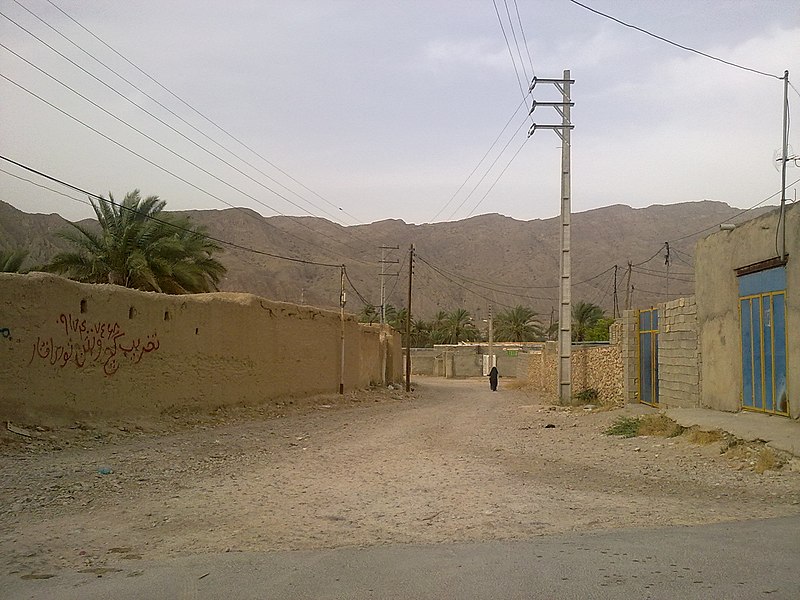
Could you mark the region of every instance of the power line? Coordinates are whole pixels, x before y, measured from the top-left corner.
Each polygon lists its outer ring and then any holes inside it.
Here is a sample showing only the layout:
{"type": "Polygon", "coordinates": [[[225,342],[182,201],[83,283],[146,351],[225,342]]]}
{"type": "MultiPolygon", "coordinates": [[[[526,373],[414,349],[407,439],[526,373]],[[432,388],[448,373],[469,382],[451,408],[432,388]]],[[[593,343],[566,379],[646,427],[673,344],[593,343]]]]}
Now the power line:
{"type": "Polygon", "coordinates": [[[91,202],[72,196],[63,192],[36,182],[32,180],[13,173],[4,169],[0,168],[0,172],[4,173],[19,180],[23,181],[35,186],[52,192],[71,199],[77,202],[90,206],[92,206],[91,202]]]}
{"type": "Polygon", "coordinates": [[[499,10],[497,6],[496,0],[492,0],[501,29],[513,66],[520,91],[524,102],[527,96],[518,71],[516,63],[503,23],[499,10]]]}
{"type": "Polygon", "coordinates": [[[610,15],[590,7],[576,0],[568,0],[578,6],[598,15],[613,21],[624,26],[638,31],[659,40],[689,52],[694,53],[718,62],[743,70],[758,74],[764,76],[781,80],[784,77],[751,68],[719,58],[693,48],[678,43],[653,33],[640,27],[630,24],[610,15]]]}
{"type": "Polygon", "coordinates": [[[467,216],[468,217],[473,215],[477,209],[491,192],[515,159],[519,154],[530,138],[526,136],[522,143],[499,174],[495,180],[480,199],[475,205],[467,216]]]}
{"type": "Polygon", "coordinates": [[[483,156],[478,162],[463,182],[456,191],[445,204],[433,217],[430,221],[433,221],[448,207],[458,194],[462,190],[474,173],[475,173],[497,143],[512,121],[526,101],[523,99],[517,106],[515,110],[502,129],[483,156]]]}
{"type": "Polygon", "coordinates": [[[450,214],[448,219],[452,219],[455,214],[462,208],[465,203],[473,194],[488,175],[491,170],[493,169],[497,162],[513,140],[525,124],[526,120],[523,120],[517,129],[504,146],[498,155],[485,172],[476,184],[475,184],[470,192],[450,214]]]}
{"type": "MultiPolygon", "coordinates": [[[[76,117],[3,74],[1,72],[0,77],[26,92],[57,111],[87,128],[105,139],[171,176],[231,208],[239,210],[239,208],[216,195],[195,184],[135,151],[76,117]]],[[[152,138],[112,114],[107,113],[111,116],[122,122],[152,141],[192,165],[235,190],[257,202],[262,203],[251,195],[220,179],[201,167],[170,150],[152,138]]],[[[303,242],[328,250],[325,248],[278,227],[266,220],[260,218],[259,223],[268,225],[283,234],[297,239],[303,242]]],[[[256,219],[249,211],[244,213],[256,219]]],[[[365,261],[356,258],[355,260],[369,264],[365,261]]],[[[103,111],[102,107],[97,106],[103,111]]]]}
{"type": "Polygon", "coordinates": [[[340,268],[343,265],[318,262],[270,253],[245,246],[190,229],[182,227],[167,220],[157,218],[140,212],[113,201],[111,198],[107,199],[60,179],[18,162],[0,154],[1,159],[29,172],[100,201],[109,203],[119,208],[139,215],[177,230],[198,235],[206,239],[240,250],[274,258],[304,264],[326,267],[340,268]]]}
{"type": "MultiPolygon", "coordinates": [[[[87,56],[102,66],[166,111],[209,141],[233,156],[268,179],[330,217],[336,222],[337,218],[301,195],[287,187],[277,180],[237,154],[224,146],[184,119],[133,82],[86,50],[67,36],[17,0],[12,0],[18,5],[87,56]]],[[[279,196],[283,197],[272,189],[262,184],[182,133],[165,122],[145,108],[95,76],[51,46],[34,34],[5,15],[3,16],[53,51],[124,99],[138,108],[202,150],[208,153],[251,180],[279,196]]],[[[285,198],[289,202],[306,213],[313,214],[285,198]]]]}
{"type": "MultiPolygon", "coordinates": [[[[219,177],[173,150],[146,133],[114,114],[54,76],[17,53],[0,42],[0,46],[30,66],[114,119],[143,136],[171,154],[184,161],[221,183],[249,198],[279,215],[287,216],[302,226],[317,234],[328,238],[357,252],[358,250],[335,238],[313,228],[292,216],[284,215],[280,211],[219,177]]],[[[15,24],[57,54],[122,98],[146,113],[156,120],[200,149],[214,157],[260,186],[312,216],[316,216],[286,197],[252,177],[213,152],[205,148],[152,113],[79,65],[4,14],[0,10],[0,15],[15,24]]]]}
{"type": "Polygon", "coordinates": [[[526,82],[530,82],[532,75],[529,77],[527,73],[517,37],[507,0],[503,0],[509,24],[515,44],[516,49],[520,60],[520,64],[523,70],[526,82]]]}
{"type": "Polygon", "coordinates": [[[298,185],[323,201],[352,218],[357,222],[363,221],[351,214],[308,187],[238,138],[226,130],[157,80],[134,63],[66,12],[51,0],[47,0],[52,6],[102,44],[158,86],[176,99],[218,130],[246,149],[298,185]]]}
{"type": "MultiPolygon", "coordinates": [[[[755,209],[769,200],[781,194],[781,191],[778,191],[765,198],[748,208],[720,222],[695,232],[676,238],[669,240],[670,244],[695,236],[710,230],[739,217],[744,214],[755,209]]],[[[800,182],[800,177],[796,180],[786,186],[788,187],[794,185],[800,182]]]]}
{"type": "Polygon", "coordinates": [[[535,77],[536,73],[534,68],[530,51],[520,14],[517,2],[517,0],[514,0],[514,4],[518,22],[523,39],[532,73],[532,77],[535,77]]]}
{"type": "Polygon", "coordinates": [[[364,305],[367,306],[367,305],[374,306],[372,303],[368,302],[355,286],[350,278],[346,268],[344,270],[344,275],[347,281],[353,290],[364,305]]]}

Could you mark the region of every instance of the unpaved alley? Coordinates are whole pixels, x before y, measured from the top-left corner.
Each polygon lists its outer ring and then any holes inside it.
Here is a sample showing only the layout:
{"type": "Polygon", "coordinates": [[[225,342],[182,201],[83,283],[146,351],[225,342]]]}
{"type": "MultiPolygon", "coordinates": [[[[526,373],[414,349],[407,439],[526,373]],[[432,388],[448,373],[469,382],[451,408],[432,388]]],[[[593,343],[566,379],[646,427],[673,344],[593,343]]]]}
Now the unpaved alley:
{"type": "Polygon", "coordinates": [[[621,413],[547,406],[529,392],[504,385],[493,394],[484,380],[421,379],[412,395],[384,389],[201,416],[171,415],[156,423],[119,423],[99,428],[78,423],[71,429],[38,432],[32,441],[8,433],[3,440],[0,474],[4,482],[0,499],[0,546],[5,574],[29,578],[46,577],[65,569],[99,573],[117,569],[136,576],[140,559],[229,551],[259,551],[455,541],[517,539],[549,533],[666,524],[691,524],[800,514],[800,472],[789,467],[759,474],[745,458],[734,459],[720,453],[720,444],[695,445],[686,436],[619,438],[602,433],[621,413]]]}

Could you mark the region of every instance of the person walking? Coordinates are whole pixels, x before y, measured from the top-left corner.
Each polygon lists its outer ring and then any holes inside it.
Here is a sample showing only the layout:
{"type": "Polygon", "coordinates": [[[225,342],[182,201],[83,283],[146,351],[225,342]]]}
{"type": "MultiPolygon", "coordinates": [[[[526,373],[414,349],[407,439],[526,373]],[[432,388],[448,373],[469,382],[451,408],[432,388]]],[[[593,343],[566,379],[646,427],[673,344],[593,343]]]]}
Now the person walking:
{"type": "Polygon", "coordinates": [[[489,374],[489,380],[491,391],[497,391],[499,373],[497,367],[493,366],[489,374]]]}

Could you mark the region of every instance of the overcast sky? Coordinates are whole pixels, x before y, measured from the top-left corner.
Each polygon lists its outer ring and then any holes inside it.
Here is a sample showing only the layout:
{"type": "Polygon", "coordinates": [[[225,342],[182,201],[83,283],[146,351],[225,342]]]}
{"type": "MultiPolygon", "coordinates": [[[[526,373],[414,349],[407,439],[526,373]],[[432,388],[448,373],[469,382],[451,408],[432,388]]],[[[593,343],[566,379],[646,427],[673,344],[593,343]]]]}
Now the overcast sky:
{"type": "MultiPolygon", "coordinates": [[[[457,192],[524,99],[492,0],[466,1],[303,1],[130,0],[125,2],[53,1],[56,5],[204,115],[262,156],[256,156],[210,124],[84,31],[47,0],[1,0],[0,73],[155,164],[150,164],[0,77],[0,154],[88,190],[121,198],[133,187],[166,198],[170,209],[248,206],[264,214],[313,214],[348,224],[394,218],[416,223],[459,219],[492,211],[523,220],[552,217],[559,213],[560,141],[553,131],[538,131],[523,145],[530,122],[522,108],[477,173],[457,192]],[[9,49],[160,143],[165,149],[109,116],[12,54],[9,49]],[[142,89],[135,90],[33,16],[23,6],[142,89]],[[108,84],[106,88],[11,22],[9,17],[108,84]],[[196,143],[191,143],[126,100],[139,104],[196,143]],[[155,103],[148,94],[203,133],[206,138],[155,103]],[[195,186],[178,180],[157,167],[169,170],[195,186]]],[[[747,208],[780,189],[780,178],[772,156],[781,146],[782,81],[725,65],[671,46],[585,10],[566,0],[517,0],[522,30],[513,0],[496,0],[523,85],[533,76],[558,77],[568,68],[573,78],[572,188],[574,212],[620,203],[637,207],[709,199],[747,208]]],[[[674,41],[743,66],[779,76],[788,68],[794,87],[800,90],[800,4],[795,0],[613,0],[585,0],[588,5],[674,41]]],[[[72,220],[93,215],[89,207],[0,172],[0,198],[27,212],[57,212],[72,220]]],[[[559,123],[554,109],[541,107],[533,113],[537,123],[559,123]]],[[[554,87],[541,84],[533,95],[538,100],[558,100],[554,87]]],[[[1,169],[64,190],[0,160],[1,169]]],[[[800,94],[789,89],[795,122],[800,124],[800,94]]],[[[800,127],[793,128],[789,142],[800,151],[800,127]]],[[[788,181],[800,179],[800,168],[790,168],[788,181]]]]}

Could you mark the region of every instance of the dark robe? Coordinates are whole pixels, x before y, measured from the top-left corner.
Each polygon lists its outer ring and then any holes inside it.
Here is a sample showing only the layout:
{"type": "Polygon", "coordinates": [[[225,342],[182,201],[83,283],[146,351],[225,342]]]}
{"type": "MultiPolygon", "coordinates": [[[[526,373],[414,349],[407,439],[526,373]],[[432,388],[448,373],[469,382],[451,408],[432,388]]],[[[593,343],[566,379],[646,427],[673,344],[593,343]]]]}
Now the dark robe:
{"type": "Polygon", "coordinates": [[[496,367],[493,366],[490,372],[489,377],[490,387],[492,391],[497,391],[499,373],[496,367]]]}

